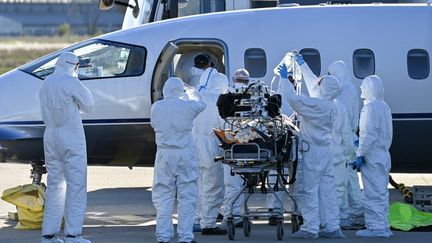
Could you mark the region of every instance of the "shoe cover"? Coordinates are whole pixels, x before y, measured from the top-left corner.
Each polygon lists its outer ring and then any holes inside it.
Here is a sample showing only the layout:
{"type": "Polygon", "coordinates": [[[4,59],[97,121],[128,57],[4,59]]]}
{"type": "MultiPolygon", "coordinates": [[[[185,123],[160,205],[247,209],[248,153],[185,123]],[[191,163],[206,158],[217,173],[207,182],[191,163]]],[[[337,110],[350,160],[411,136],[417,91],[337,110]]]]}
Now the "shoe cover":
{"type": "Polygon", "coordinates": [[[319,237],[328,238],[346,238],[346,237],[340,229],[337,230],[332,232],[328,232],[324,231],[319,232],[319,237]]]}
{"type": "Polygon", "coordinates": [[[356,232],[356,236],[359,237],[390,237],[390,236],[389,232],[385,229],[366,229],[364,230],[360,230],[356,232]]]}
{"type": "Polygon", "coordinates": [[[41,243],[63,243],[65,242],[61,239],[55,236],[53,238],[49,239],[43,237],[41,243]]]}
{"type": "Polygon", "coordinates": [[[81,236],[77,236],[74,238],[70,237],[66,237],[66,238],[64,243],[91,243],[91,241],[86,239],[81,236]]]}
{"type": "Polygon", "coordinates": [[[391,232],[390,228],[387,228],[386,230],[389,235],[389,237],[392,237],[393,235],[392,230],[391,232]]]}
{"type": "Polygon", "coordinates": [[[292,235],[293,238],[297,238],[310,239],[314,239],[318,238],[318,234],[309,232],[308,231],[300,230],[298,231],[293,234],[292,235]]]}

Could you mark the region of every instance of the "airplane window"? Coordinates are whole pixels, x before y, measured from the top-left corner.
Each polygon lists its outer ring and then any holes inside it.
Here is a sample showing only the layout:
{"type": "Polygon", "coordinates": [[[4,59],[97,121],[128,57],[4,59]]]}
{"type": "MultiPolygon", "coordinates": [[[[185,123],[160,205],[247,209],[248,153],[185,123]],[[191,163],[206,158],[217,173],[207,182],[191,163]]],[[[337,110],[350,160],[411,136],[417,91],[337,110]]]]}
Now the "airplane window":
{"type": "Polygon", "coordinates": [[[410,78],[415,79],[426,79],[429,75],[430,68],[429,56],[427,51],[422,49],[413,49],[408,52],[407,60],[408,72],[410,78]]]}
{"type": "Polygon", "coordinates": [[[375,63],[374,54],[371,50],[367,49],[358,49],[354,51],[353,56],[353,66],[354,74],[358,79],[362,79],[370,75],[376,74],[375,73],[375,63]]]}
{"type": "Polygon", "coordinates": [[[265,76],[267,67],[266,59],[266,55],[264,50],[259,48],[250,48],[245,51],[244,58],[245,70],[246,68],[249,72],[251,78],[260,78],[265,76]]]}
{"type": "MultiPolygon", "coordinates": [[[[86,45],[68,49],[64,51],[70,51],[77,55],[80,61],[80,65],[78,69],[78,78],[82,80],[90,79],[114,77],[139,76],[144,72],[146,51],[141,47],[128,45],[100,40],[96,40],[86,45]]],[[[59,54],[47,59],[45,59],[23,70],[24,71],[40,78],[43,79],[54,71],[54,67],[59,55],[59,54]]]]}
{"type": "Polygon", "coordinates": [[[312,71],[316,76],[319,76],[321,71],[321,65],[320,54],[318,50],[311,48],[307,48],[300,50],[300,52],[299,52],[303,57],[305,61],[308,65],[312,71]]]}

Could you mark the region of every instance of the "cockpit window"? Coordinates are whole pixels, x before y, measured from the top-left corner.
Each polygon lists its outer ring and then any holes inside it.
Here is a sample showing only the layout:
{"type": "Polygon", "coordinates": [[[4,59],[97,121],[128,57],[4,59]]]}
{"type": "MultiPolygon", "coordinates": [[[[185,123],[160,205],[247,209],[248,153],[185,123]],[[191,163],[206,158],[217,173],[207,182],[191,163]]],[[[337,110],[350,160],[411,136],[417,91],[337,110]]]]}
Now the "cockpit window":
{"type": "MultiPolygon", "coordinates": [[[[145,64],[146,50],[142,47],[123,44],[101,40],[95,40],[83,45],[79,45],[68,48],[62,51],[69,51],[77,55],[80,61],[80,65],[78,69],[78,78],[82,80],[91,79],[115,77],[138,76],[144,72],[145,64]]],[[[61,51],[55,55],[47,56],[47,58],[43,58],[38,62],[28,67],[24,67],[22,70],[39,78],[43,79],[54,71],[55,64],[61,51]]]]}

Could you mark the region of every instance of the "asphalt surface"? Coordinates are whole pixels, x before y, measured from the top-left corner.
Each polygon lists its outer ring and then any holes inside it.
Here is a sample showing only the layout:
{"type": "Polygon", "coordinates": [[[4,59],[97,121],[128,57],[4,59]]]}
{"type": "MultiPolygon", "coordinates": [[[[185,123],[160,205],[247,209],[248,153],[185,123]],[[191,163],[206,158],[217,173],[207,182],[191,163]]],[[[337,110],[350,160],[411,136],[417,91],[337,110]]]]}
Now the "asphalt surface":
{"type": "MultiPolygon", "coordinates": [[[[89,167],[88,176],[88,204],[84,232],[84,236],[95,243],[114,243],[157,242],[154,236],[155,226],[155,210],[151,202],[151,186],[153,174],[153,168],[135,168],[131,170],[124,167],[89,167]]],[[[40,230],[15,230],[16,221],[7,220],[7,213],[15,211],[14,206],[0,200],[0,243],[32,243],[40,242],[40,230]]],[[[391,239],[361,239],[355,237],[355,231],[344,231],[347,239],[319,239],[310,241],[317,242],[363,242],[367,243],[384,242],[421,242],[425,243],[432,242],[432,232],[407,232],[393,231],[394,235],[391,239]]],[[[30,165],[8,164],[0,164],[0,194],[5,189],[32,182],[29,177],[30,165]]],[[[242,242],[279,242],[276,237],[276,227],[267,225],[264,220],[254,220],[250,237],[245,237],[241,228],[236,229],[235,241],[242,242]]],[[[391,174],[398,183],[403,183],[408,186],[417,185],[432,185],[432,174],[391,174]]],[[[227,236],[203,236],[197,233],[195,237],[198,242],[228,242],[227,236]]],[[[291,238],[291,223],[287,216],[284,228],[284,241],[295,242],[309,242],[309,240],[299,240],[291,238]]],[[[397,191],[391,190],[391,201],[402,201],[401,194],[397,191]]],[[[252,204],[258,207],[264,199],[263,195],[257,194],[252,204]]],[[[176,222],[176,214],[173,221],[176,222]]]]}

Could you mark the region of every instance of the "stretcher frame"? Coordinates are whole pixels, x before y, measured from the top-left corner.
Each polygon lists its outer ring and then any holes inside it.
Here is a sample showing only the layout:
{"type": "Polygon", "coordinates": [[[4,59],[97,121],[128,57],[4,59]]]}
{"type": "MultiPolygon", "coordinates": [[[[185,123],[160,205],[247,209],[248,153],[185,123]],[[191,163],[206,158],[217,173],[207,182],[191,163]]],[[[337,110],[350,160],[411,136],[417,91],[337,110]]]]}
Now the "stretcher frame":
{"type": "Polygon", "coordinates": [[[277,223],[276,231],[278,240],[282,240],[284,235],[284,224],[285,214],[291,214],[292,231],[295,232],[298,230],[301,223],[301,218],[296,200],[291,194],[282,177],[288,176],[283,174],[284,168],[291,168],[290,173],[296,168],[290,165],[297,160],[296,154],[297,146],[295,146],[296,137],[292,137],[293,141],[291,149],[291,155],[289,160],[284,162],[278,162],[276,155],[279,154],[275,143],[273,152],[267,148],[263,148],[257,143],[251,143],[233,144],[230,148],[224,149],[222,163],[231,167],[231,174],[236,174],[241,176],[244,181],[242,189],[237,192],[233,198],[229,201],[230,209],[227,219],[228,240],[234,240],[235,236],[235,231],[234,218],[243,218],[243,231],[245,236],[249,237],[251,233],[251,219],[277,217],[277,223]],[[258,186],[261,186],[261,193],[265,194],[269,193],[273,194],[276,200],[284,208],[273,208],[273,212],[269,212],[268,208],[260,208],[255,211],[249,210],[248,202],[252,194],[257,190],[258,186]],[[285,210],[283,201],[277,193],[279,191],[284,191],[292,202],[292,211],[285,210]],[[239,199],[242,194],[245,194],[243,205],[243,213],[239,215],[233,214],[233,206],[239,199]],[[236,154],[235,150],[236,146],[248,146],[256,148],[255,157],[250,153],[236,154]],[[276,185],[272,185],[269,181],[269,172],[273,170],[277,171],[276,185]],[[273,187],[279,188],[274,191],[273,187]],[[264,153],[268,156],[263,156],[264,153]]]}

